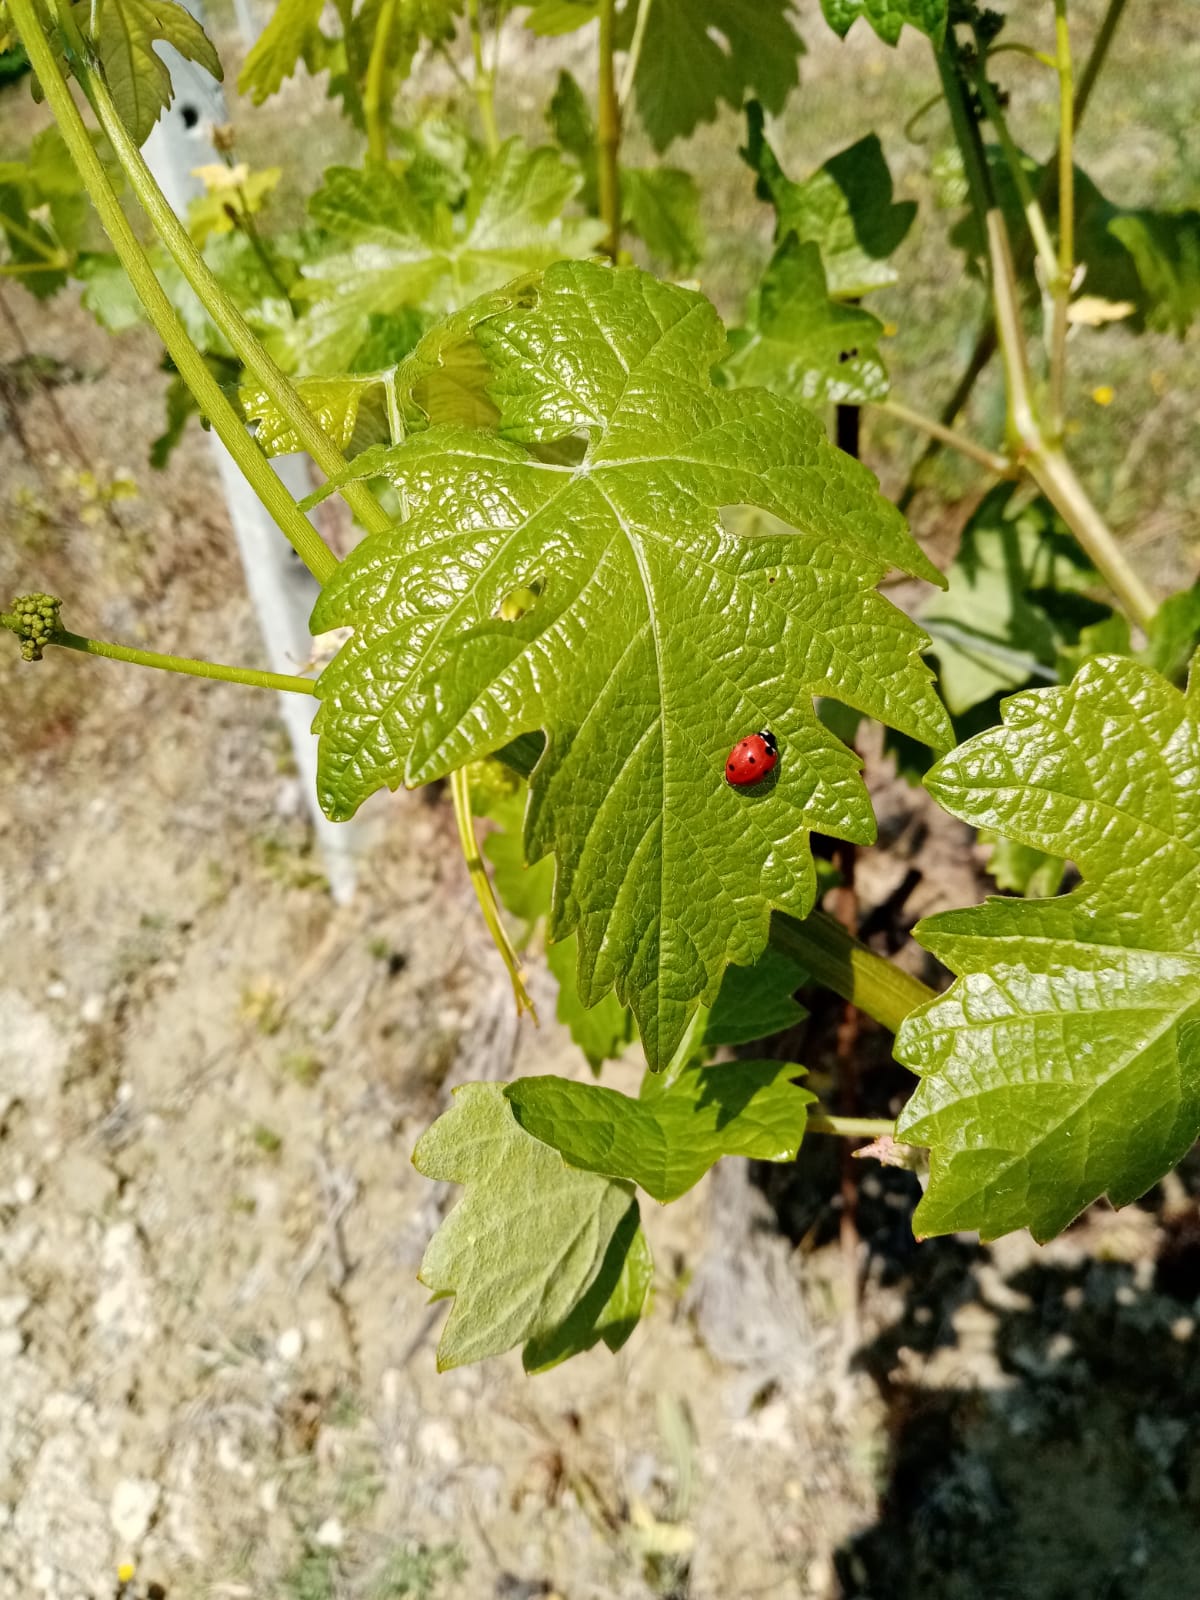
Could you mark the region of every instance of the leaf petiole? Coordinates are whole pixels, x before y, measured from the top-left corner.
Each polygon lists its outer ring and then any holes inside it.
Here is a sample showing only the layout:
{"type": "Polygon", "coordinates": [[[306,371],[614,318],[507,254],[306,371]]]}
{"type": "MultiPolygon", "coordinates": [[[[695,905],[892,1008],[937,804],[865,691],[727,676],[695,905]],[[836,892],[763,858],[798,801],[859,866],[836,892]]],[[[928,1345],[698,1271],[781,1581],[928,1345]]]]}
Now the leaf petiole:
{"type": "Polygon", "coordinates": [[[467,867],[485,922],[510,976],[519,1015],[528,1010],[536,1025],[538,1019],[535,1005],[525,985],[525,974],[519,957],[508,936],[494,889],[479,852],[471,810],[469,776],[466,766],[455,770],[450,777],[451,790],[460,842],[467,867]]]}

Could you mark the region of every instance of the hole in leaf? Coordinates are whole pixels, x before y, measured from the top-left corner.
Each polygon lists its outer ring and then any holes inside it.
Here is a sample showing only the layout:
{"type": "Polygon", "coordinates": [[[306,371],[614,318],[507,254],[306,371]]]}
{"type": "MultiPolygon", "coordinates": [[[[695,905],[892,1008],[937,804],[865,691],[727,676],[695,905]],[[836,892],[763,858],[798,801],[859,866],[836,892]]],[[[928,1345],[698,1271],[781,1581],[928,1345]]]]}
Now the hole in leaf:
{"type": "Polygon", "coordinates": [[[542,578],[536,576],[526,585],[517,587],[503,596],[494,614],[500,620],[507,622],[517,622],[530,612],[536,604],[543,590],[544,582],[542,578]]]}

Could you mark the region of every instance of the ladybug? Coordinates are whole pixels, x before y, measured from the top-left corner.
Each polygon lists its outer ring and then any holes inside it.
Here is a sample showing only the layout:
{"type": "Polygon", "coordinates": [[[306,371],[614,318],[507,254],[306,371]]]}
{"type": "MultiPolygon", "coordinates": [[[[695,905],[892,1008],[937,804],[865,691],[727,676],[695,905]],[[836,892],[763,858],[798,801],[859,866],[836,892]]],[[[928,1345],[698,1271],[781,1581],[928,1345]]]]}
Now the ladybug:
{"type": "Polygon", "coordinates": [[[766,729],[739,740],[732,749],[725,765],[725,779],[733,787],[744,787],[757,783],[766,777],[777,765],[779,754],[777,742],[773,734],[766,729]]]}

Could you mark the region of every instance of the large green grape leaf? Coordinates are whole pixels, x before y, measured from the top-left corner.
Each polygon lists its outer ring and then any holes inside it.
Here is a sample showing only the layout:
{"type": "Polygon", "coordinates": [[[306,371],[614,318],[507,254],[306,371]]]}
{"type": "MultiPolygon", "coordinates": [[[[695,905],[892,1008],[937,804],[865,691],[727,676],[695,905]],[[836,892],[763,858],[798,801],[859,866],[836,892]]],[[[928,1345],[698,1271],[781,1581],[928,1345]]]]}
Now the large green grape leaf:
{"type": "Polygon", "coordinates": [[[990,900],[980,907],[941,914],[917,925],[916,938],[960,977],[947,994],[910,1014],[897,1035],[896,1052],[923,1080],[900,1118],[897,1136],[932,1149],[932,1177],[913,1224],[925,1235],[978,1228],[987,1239],[1024,1226],[1044,1242],[1102,1194],[1119,1206],[1136,1198],[1182,1157],[1200,1132],[1200,692],[1195,672],[1187,697],[1146,666],[1123,657],[1099,657],[1086,664],[1069,686],[1027,691],[1004,702],[1002,725],[972,739],[936,764],[925,781],[951,814],[1077,864],[1084,882],[1067,896],[1033,901],[990,900]]]}
{"type": "Polygon", "coordinates": [[[250,96],[257,106],[279,90],[312,48],[318,32],[325,0],[277,0],[269,20],[247,55],[238,78],[238,92],[250,96]]]}
{"type": "Polygon", "coordinates": [[[894,202],[892,179],[878,137],[872,133],[833,157],[801,184],[787,177],[764,135],[762,107],[752,103],[747,107],[748,141],[741,155],[757,174],[756,193],[775,207],[777,213],[776,240],[785,242],[789,235],[818,246],[827,277],[828,293],[838,299],[857,298],[896,281],[898,276],[889,259],[909,231],[916,214],[915,202],[894,202]]]}
{"type": "Polygon", "coordinates": [[[996,694],[1019,689],[1032,679],[1053,680],[1060,651],[1077,641],[1081,626],[1099,620],[1105,609],[1083,597],[1099,583],[1096,574],[1048,502],[1041,498],[1026,504],[1022,490],[1001,483],[984,497],[964,530],[959,552],[948,572],[946,593],[933,596],[921,614],[940,664],[939,686],[951,715],[958,716],[996,694]]]}
{"type": "MultiPolygon", "coordinates": [[[[95,39],[107,83],[122,120],[139,145],[145,141],[164,109],[171,103],[173,90],[169,71],[155,47],[165,42],[221,80],[224,72],[215,50],[199,22],[176,0],[105,0],[99,11],[98,29],[95,39]]],[[[95,9],[88,0],[80,0],[74,8],[84,29],[95,9]]]]}
{"type": "Polygon", "coordinates": [[[944,40],[950,0],[821,0],[821,7],[827,22],[843,38],[859,17],[865,17],[880,38],[890,45],[897,44],[904,24],[910,24],[939,45],[944,40]]]}
{"type": "Polygon", "coordinates": [[[550,938],[579,929],[581,998],[590,1005],[612,987],[634,1009],[651,1062],[667,1062],[698,1003],[711,1004],[727,962],[750,963],[765,946],[772,903],[806,914],[816,892],[808,829],[869,841],[875,828],[854,755],[820,723],[812,696],[827,694],[944,749],[949,725],[918,654],[925,636],[872,589],[891,566],[941,582],[865,469],[833,448],[812,413],[764,390],[717,390],[710,377],[725,342],[718,316],[704,297],[633,270],[565,262],[548,269],[531,306],[496,311],[474,331],[492,370],[498,434],[433,426],[396,449],[368,453],[353,472],[386,475],[407,495],[410,521],[363,541],[340,567],[314,608],[315,631],[349,624],[356,631],[319,680],[319,793],[328,815],[345,818],[378,786],[424,783],[538,728],[549,741],[531,781],[526,858],[558,857],[550,938]],[[737,791],[724,782],[724,759],[737,738],[764,726],[780,739],[781,763],[763,785],[737,791]],[[722,523],[722,507],[761,508],[746,532],[722,523]],[[515,616],[506,602],[518,590],[536,597],[515,616]]]}
{"type": "Polygon", "coordinates": [[[792,21],[792,0],[653,0],[647,17],[633,85],[638,114],[656,148],[661,152],[676,138],[691,135],[699,124],[713,121],[722,102],[739,109],[748,93],[756,96],[771,112],[778,112],[798,80],[798,59],[804,48],[792,21]]]}
{"type": "Polygon", "coordinates": [[[794,1160],[803,1136],[807,1106],[816,1097],[791,1082],[804,1070],[791,1063],[775,1061],[737,1061],[723,1065],[686,1068],[669,1087],[652,1077],[638,1100],[608,1088],[551,1076],[526,1077],[509,1084],[504,1091],[522,1129],[559,1151],[569,1166],[636,1183],[659,1202],[670,1202],[694,1186],[723,1155],[737,1155],[775,1162],[794,1160]]]}
{"type": "Polygon", "coordinates": [[[869,312],[830,299],[818,245],[789,235],[776,251],[748,309],[746,325],[730,333],[731,353],[721,369],[737,384],[758,384],[807,404],[842,403],[860,405],[885,397],[888,387],[887,373],[876,346],[883,327],[869,312]]]}
{"type": "Polygon", "coordinates": [[[474,169],[465,202],[459,211],[432,200],[408,175],[378,164],[359,169],[332,167],[310,205],[310,213],[335,241],[332,251],[307,267],[296,292],[308,305],[296,337],[303,343],[303,368],[316,373],[350,369],[370,319],[415,305],[434,313],[454,310],[521,273],[561,258],[591,253],[602,234],[602,224],[590,217],[564,218],[563,211],[581,187],[581,177],[550,146],[530,150],[515,138],[474,169]]]}
{"type": "Polygon", "coordinates": [[[480,1360],[526,1343],[526,1366],[542,1368],[601,1339],[615,1351],[637,1322],[649,1283],[649,1252],[641,1232],[636,1198],[628,1185],[569,1168],[555,1150],[521,1130],[499,1084],[471,1084],[455,1091],[450,1108],[421,1136],[413,1155],[414,1166],[428,1178],[464,1185],[466,1193],[435,1234],[425,1252],[419,1276],[437,1298],[455,1297],[438,1346],[438,1370],[480,1360]]]}

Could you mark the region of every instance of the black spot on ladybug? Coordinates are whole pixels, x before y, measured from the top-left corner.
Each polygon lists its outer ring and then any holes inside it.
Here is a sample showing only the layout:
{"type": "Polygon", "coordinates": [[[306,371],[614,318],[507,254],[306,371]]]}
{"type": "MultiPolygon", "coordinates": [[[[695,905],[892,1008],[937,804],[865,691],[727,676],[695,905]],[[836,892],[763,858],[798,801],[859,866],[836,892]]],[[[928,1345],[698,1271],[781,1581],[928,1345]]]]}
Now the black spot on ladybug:
{"type": "Polygon", "coordinates": [[[857,346],[840,353],[838,358],[839,362],[843,364],[858,356],[859,352],[857,346]]]}

